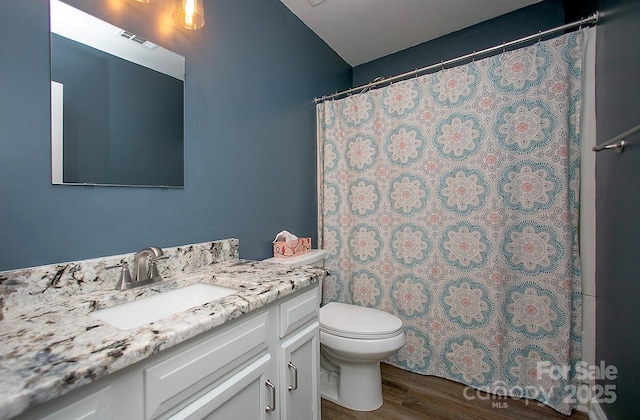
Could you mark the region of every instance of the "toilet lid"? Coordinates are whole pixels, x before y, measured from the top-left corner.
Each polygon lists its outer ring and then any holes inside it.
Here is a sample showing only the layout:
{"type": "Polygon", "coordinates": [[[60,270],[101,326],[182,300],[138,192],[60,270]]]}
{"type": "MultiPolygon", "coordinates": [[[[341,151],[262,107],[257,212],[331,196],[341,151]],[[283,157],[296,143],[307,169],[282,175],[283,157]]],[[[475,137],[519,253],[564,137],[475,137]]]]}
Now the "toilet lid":
{"type": "Polygon", "coordinates": [[[374,339],[387,338],[396,336],[402,327],[402,321],[395,316],[383,311],[371,308],[334,302],[331,302],[321,308],[319,312],[320,326],[321,331],[331,334],[347,338],[374,339]]]}

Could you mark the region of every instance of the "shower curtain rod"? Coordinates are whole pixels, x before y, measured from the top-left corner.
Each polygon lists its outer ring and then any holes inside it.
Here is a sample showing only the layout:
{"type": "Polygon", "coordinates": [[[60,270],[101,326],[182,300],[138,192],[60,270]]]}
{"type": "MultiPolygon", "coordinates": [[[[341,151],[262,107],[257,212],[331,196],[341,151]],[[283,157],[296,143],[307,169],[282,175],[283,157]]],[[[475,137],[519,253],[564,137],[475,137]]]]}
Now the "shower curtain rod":
{"type": "Polygon", "coordinates": [[[451,59],[391,77],[378,80],[378,78],[367,84],[318,98],[313,99],[316,104],[323,102],[327,100],[380,85],[393,82],[431,70],[441,68],[457,62],[473,59],[479,56],[506,49],[506,48],[544,37],[555,33],[582,26],[596,24],[598,19],[598,14],[596,11],[592,16],[570,23],[515,40],[482,50],[451,59]]]}

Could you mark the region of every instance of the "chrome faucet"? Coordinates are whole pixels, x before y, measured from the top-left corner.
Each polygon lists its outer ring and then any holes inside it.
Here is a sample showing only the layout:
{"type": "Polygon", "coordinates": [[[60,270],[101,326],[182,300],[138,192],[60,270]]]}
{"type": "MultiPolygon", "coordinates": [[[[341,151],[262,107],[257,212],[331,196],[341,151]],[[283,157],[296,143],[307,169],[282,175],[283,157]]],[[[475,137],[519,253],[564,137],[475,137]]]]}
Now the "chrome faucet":
{"type": "Polygon", "coordinates": [[[109,269],[120,267],[122,272],[116,285],[116,290],[125,290],[146,285],[157,282],[162,281],[162,277],[159,273],[156,263],[159,260],[169,258],[165,256],[161,248],[155,246],[151,246],[138,251],[134,256],[134,275],[132,279],[126,260],[113,266],[105,267],[109,269]]]}
{"type": "Polygon", "coordinates": [[[160,259],[164,259],[168,258],[159,247],[151,246],[137,252],[134,257],[134,274],[133,281],[137,282],[149,280],[161,281],[162,279],[157,268],[156,261],[160,259]]]}

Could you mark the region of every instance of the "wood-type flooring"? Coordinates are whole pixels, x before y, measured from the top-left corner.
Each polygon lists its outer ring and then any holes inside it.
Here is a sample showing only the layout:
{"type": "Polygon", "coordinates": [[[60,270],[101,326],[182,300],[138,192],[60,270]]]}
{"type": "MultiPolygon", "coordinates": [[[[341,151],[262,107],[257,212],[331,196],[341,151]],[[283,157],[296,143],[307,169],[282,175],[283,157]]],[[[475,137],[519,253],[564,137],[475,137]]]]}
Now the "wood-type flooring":
{"type": "Polygon", "coordinates": [[[465,391],[466,386],[456,382],[432,376],[426,376],[408,372],[381,362],[381,368],[384,404],[378,410],[367,412],[359,412],[349,410],[323,399],[321,405],[322,420],[347,420],[351,419],[382,420],[414,420],[418,419],[451,420],[538,420],[557,419],[588,420],[588,414],[574,410],[570,417],[564,416],[551,408],[530,400],[500,397],[469,388],[465,391]]]}

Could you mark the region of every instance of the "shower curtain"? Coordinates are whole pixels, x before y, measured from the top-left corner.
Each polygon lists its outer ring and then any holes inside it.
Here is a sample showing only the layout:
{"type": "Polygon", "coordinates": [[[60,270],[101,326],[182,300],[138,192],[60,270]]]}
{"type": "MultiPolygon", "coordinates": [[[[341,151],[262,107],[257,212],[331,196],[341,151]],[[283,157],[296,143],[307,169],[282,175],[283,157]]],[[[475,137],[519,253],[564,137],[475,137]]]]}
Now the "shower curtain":
{"type": "Polygon", "coordinates": [[[319,234],[322,246],[328,251],[326,265],[330,275],[323,285],[323,302],[340,301],[384,310],[402,318],[407,344],[386,362],[413,372],[444,377],[490,393],[536,399],[568,415],[574,405],[570,398],[573,368],[564,377],[551,367],[569,367],[580,359],[581,286],[578,247],[581,81],[584,40],[583,30],[502,54],[341,99],[319,103],[317,109],[319,156],[319,234]]]}

